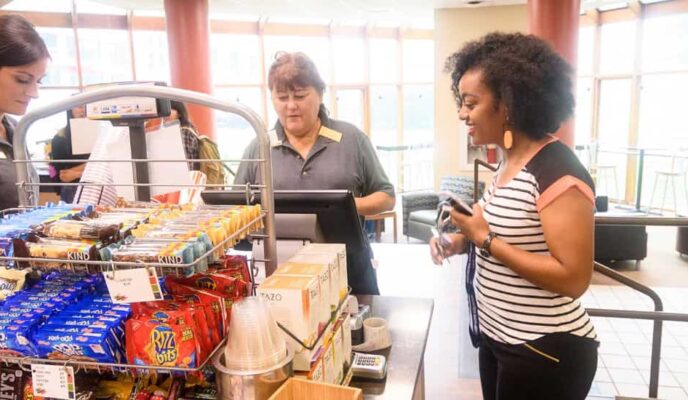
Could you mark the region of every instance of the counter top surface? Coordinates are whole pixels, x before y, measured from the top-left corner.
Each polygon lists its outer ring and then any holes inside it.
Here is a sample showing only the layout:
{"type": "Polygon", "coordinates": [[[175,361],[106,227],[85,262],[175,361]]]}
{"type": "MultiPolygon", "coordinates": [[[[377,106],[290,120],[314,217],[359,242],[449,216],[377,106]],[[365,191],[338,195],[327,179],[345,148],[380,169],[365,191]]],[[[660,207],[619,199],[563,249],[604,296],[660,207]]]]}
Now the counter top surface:
{"type": "Polygon", "coordinates": [[[434,307],[433,299],[378,296],[357,296],[360,304],[369,304],[371,308],[371,316],[380,317],[386,319],[391,332],[393,346],[387,349],[375,352],[375,354],[381,354],[387,357],[388,367],[386,379],[380,381],[354,378],[350,385],[364,390],[364,399],[388,399],[392,400],[412,399],[418,390],[424,390],[424,371],[423,360],[434,307]]]}

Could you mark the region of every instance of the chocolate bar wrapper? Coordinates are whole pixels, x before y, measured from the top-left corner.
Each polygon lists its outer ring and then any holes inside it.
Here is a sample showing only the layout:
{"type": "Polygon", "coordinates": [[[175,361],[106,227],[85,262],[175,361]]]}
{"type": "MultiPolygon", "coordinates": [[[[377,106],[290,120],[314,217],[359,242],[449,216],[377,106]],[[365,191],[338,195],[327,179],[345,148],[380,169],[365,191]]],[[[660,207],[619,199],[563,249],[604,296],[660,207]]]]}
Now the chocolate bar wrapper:
{"type": "Polygon", "coordinates": [[[7,400],[22,400],[23,398],[22,394],[24,383],[24,376],[25,374],[23,370],[17,367],[12,367],[4,366],[0,368],[0,399],[7,400]]]}

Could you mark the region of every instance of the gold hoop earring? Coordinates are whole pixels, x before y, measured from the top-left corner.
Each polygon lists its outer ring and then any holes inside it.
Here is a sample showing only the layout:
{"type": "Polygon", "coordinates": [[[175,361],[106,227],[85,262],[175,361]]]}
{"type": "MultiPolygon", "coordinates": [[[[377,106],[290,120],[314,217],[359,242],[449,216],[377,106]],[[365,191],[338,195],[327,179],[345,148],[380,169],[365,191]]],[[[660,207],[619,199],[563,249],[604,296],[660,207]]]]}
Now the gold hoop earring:
{"type": "Polygon", "coordinates": [[[503,144],[505,149],[510,150],[513,146],[513,135],[512,131],[507,129],[504,133],[503,140],[503,144]]]}

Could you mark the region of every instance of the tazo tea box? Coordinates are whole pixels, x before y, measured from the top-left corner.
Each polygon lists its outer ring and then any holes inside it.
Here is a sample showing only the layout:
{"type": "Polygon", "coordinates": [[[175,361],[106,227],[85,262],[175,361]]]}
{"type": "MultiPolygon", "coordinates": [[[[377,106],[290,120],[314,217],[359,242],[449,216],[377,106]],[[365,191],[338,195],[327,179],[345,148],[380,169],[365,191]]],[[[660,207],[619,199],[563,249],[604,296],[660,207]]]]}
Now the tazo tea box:
{"type": "Polygon", "coordinates": [[[308,379],[318,382],[325,382],[324,364],[322,354],[321,352],[320,354],[313,363],[312,369],[308,372],[308,379]]]}
{"type": "Polygon", "coordinates": [[[326,254],[335,260],[327,261],[328,263],[332,263],[332,273],[339,296],[338,302],[344,300],[349,293],[349,280],[347,276],[346,261],[346,247],[344,244],[334,243],[310,243],[303,247],[299,251],[296,255],[311,254],[326,254]]]}
{"type": "Polygon", "coordinates": [[[299,263],[290,261],[279,266],[274,275],[312,276],[318,278],[322,302],[317,305],[319,309],[320,322],[323,328],[330,321],[333,309],[331,292],[331,270],[327,264],[305,263],[299,263]]]}
{"type": "Polygon", "coordinates": [[[343,334],[341,324],[342,326],[342,320],[338,320],[334,327],[333,337],[332,341],[332,345],[334,353],[334,372],[336,377],[334,383],[340,385],[343,379],[344,365],[344,353],[343,334]]]}
{"type": "Polygon", "coordinates": [[[290,262],[327,264],[331,272],[332,279],[331,282],[331,301],[335,310],[348,293],[346,271],[346,263],[343,268],[340,262],[339,257],[336,253],[320,251],[315,248],[310,248],[306,246],[288,261],[290,262]]]}
{"type": "Polygon", "coordinates": [[[333,342],[329,341],[325,344],[323,355],[323,359],[325,374],[325,382],[328,383],[337,384],[340,383],[336,381],[337,377],[335,362],[333,342]]]}
{"type": "Polygon", "coordinates": [[[351,329],[350,322],[351,318],[349,314],[346,313],[341,325],[342,335],[342,343],[343,359],[344,363],[347,368],[351,365],[352,344],[351,329]]]}
{"type": "MultiPolygon", "coordinates": [[[[295,276],[271,275],[257,289],[257,294],[269,304],[271,312],[275,319],[306,345],[311,346],[317,338],[319,317],[317,305],[321,303],[318,278],[310,276],[295,276]]],[[[303,348],[290,337],[289,339],[296,352],[303,348]]]]}

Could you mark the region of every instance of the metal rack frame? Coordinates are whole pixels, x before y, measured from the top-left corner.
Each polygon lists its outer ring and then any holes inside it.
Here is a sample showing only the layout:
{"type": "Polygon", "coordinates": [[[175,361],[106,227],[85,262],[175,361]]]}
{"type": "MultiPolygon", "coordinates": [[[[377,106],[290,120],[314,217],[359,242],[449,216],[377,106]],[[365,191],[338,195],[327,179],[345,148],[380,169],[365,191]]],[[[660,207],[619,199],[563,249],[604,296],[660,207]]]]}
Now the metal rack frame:
{"type": "MultiPolygon", "coordinates": [[[[39,108],[28,113],[20,120],[16,128],[13,141],[15,160],[16,164],[20,206],[37,206],[38,199],[31,188],[41,186],[30,173],[29,163],[31,162],[26,144],[26,135],[30,126],[39,119],[70,109],[76,106],[98,101],[128,96],[162,98],[201,105],[218,110],[235,114],[245,119],[255,131],[259,142],[259,154],[261,158],[253,161],[260,162],[259,168],[264,184],[259,186],[261,193],[261,206],[267,213],[265,220],[265,234],[266,273],[271,274],[277,267],[276,252],[276,242],[274,222],[274,203],[271,156],[269,136],[261,119],[254,111],[244,105],[223,101],[206,94],[181,89],[157,86],[131,85],[105,88],[78,94],[39,108]]],[[[132,186],[151,185],[145,183],[136,183],[127,185],[132,186]]],[[[137,160],[119,160],[126,162],[137,162],[137,160]]]]}
{"type": "MultiPolygon", "coordinates": [[[[243,160],[241,161],[260,162],[259,171],[263,178],[263,185],[241,185],[249,192],[252,188],[260,190],[262,213],[259,217],[249,222],[237,232],[216,245],[193,263],[175,265],[152,263],[85,261],[71,262],[75,265],[97,266],[104,272],[135,266],[154,266],[157,270],[177,272],[189,268],[194,268],[200,263],[231,240],[235,239],[262,218],[264,222],[264,249],[266,274],[271,274],[277,267],[275,230],[274,223],[274,204],[270,142],[265,126],[260,117],[251,109],[243,105],[220,100],[206,94],[180,89],[158,86],[131,85],[105,88],[79,94],[36,109],[26,114],[19,122],[16,128],[13,141],[20,207],[9,212],[19,212],[37,206],[38,199],[34,189],[43,185],[56,186],[60,184],[43,184],[39,183],[29,164],[42,161],[31,161],[26,144],[26,137],[29,127],[39,119],[70,109],[76,106],[98,101],[128,96],[162,98],[200,105],[237,115],[245,119],[255,131],[259,144],[259,159],[243,160]]],[[[225,341],[224,337],[202,364],[195,368],[169,367],[102,363],[72,360],[53,360],[29,357],[0,355],[0,363],[17,363],[23,368],[28,364],[35,363],[70,366],[83,369],[94,370],[129,371],[133,373],[140,371],[178,373],[198,373],[220,349],[225,341]]],[[[70,264],[66,259],[0,257],[0,260],[6,260],[26,262],[55,262],[70,264]]],[[[128,162],[135,166],[140,163],[169,161],[188,162],[188,160],[158,160],[136,159],[128,160],[106,160],[110,162],[128,162]]],[[[125,186],[155,186],[148,183],[136,182],[125,186]]],[[[217,185],[178,185],[182,187],[204,187],[217,185]]],[[[79,160],[80,164],[89,160],[79,160]]],[[[75,184],[66,184],[62,186],[72,186],[75,184]]],[[[102,160],[90,160],[98,163],[102,160]]],[[[219,185],[225,187],[237,185],[219,185]]],[[[110,186],[124,186],[113,184],[110,186]]]]}

